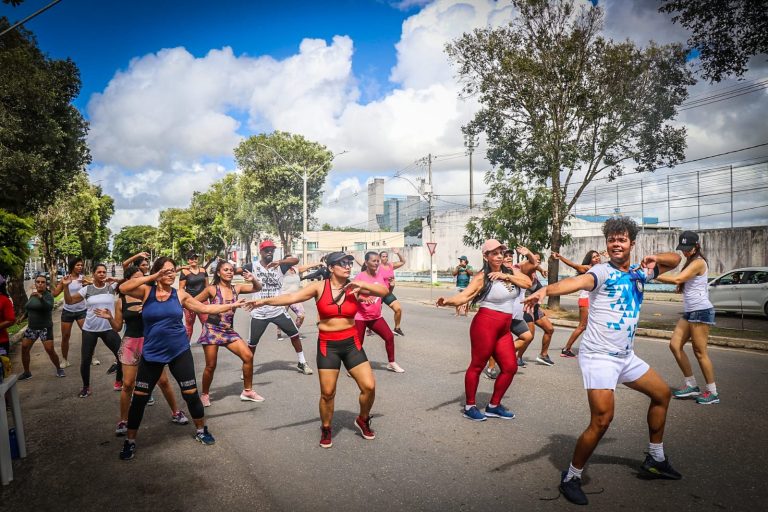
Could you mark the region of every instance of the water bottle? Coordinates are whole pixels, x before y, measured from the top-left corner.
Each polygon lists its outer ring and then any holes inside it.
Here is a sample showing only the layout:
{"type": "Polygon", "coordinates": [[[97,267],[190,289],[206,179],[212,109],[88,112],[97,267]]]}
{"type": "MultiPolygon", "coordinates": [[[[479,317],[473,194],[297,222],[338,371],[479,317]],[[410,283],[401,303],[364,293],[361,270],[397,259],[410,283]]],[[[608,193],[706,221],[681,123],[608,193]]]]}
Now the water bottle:
{"type": "Polygon", "coordinates": [[[9,428],[9,440],[11,455],[11,459],[15,460],[20,458],[19,448],[18,441],[15,428],[9,428]]]}

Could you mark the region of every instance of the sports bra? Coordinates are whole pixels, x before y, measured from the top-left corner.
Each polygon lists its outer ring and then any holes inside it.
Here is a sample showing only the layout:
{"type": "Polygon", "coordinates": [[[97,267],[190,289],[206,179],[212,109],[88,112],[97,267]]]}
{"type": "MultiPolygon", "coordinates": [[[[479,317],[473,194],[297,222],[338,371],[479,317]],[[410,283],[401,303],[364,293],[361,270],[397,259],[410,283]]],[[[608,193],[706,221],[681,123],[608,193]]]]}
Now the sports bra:
{"type": "Polygon", "coordinates": [[[358,302],[354,293],[347,290],[345,293],[344,300],[340,303],[336,303],[332,294],[330,280],[325,280],[324,289],[320,299],[316,301],[316,304],[319,318],[322,320],[333,318],[348,318],[353,319],[358,311],[358,302]]]}

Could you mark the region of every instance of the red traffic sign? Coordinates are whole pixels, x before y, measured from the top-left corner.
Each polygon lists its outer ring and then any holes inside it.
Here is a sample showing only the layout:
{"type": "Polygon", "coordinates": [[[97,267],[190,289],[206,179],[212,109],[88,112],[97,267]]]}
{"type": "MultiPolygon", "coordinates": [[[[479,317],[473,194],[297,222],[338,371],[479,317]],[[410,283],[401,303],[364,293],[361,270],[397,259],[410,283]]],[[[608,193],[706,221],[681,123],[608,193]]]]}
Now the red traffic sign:
{"type": "Polygon", "coordinates": [[[426,246],[427,245],[430,255],[434,255],[437,243],[433,242],[427,242],[426,246]]]}

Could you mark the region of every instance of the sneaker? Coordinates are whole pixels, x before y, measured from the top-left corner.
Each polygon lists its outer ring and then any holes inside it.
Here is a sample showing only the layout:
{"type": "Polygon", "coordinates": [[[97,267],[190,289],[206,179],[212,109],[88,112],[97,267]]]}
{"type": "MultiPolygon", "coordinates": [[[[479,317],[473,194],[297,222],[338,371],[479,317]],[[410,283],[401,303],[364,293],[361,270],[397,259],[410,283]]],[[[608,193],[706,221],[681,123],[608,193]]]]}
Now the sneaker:
{"type": "Polygon", "coordinates": [[[285,339],[284,333],[280,332],[277,335],[277,341],[285,339]]]}
{"type": "Polygon", "coordinates": [[[216,442],[214,438],[209,432],[207,426],[204,426],[202,432],[196,432],[194,438],[201,443],[205,445],[212,445],[216,442]]]}
{"type": "Polygon", "coordinates": [[[492,380],[496,379],[498,375],[495,372],[495,367],[493,368],[487,367],[483,370],[483,374],[485,378],[492,380]]]}
{"type": "Polygon", "coordinates": [[[22,372],[24,373],[20,374],[17,380],[21,381],[23,380],[27,380],[32,378],[32,374],[29,372],[22,372]]]}
{"type": "Polygon", "coordinates": [[[62,357],[60,361],[60,366],[59,364],[60,369],[63,369],[67,367],[71,366],[71,363],[67,362],[69,361],[67,360],[62,357]]]}
{"type": "Polygon", "coordinates": [[[189,421],[183,411],[179,410],[172,414],[171,421],[176,424],[183,425],[185,425],[189,423],[189,421]]]}
{"type": "Polygon", "coordinates": [[[297,366],[297,371],[305,375],[312,375],[313,371],[311,367],[306,363],[298,363],[297,366]]]}
{"type": "Polygon", "coordinates": [[[562,472],[561,479],[559,486],[559,489],[562,495],[569,501],[577,505],[588,505],[588,500],[581,488],[581,479],[577,477],[572,478],[571,480],[565,481],[568,471],[566,470],[562,472]]]}
{"type": "Polygon", "coordinates": [[[154,396],[152,395],[151,394],[147,403],[148,406],[152,406],[155,405],[156,402],[154,396]]]}
{"type": "Polygon", "coordinates": [[[371,418],[364,419],[359,415],[355,420],[355,425],[364,439],[369,440],[375,439],[375,432],[371,428],[371,418]]]}
{"type": "Polygon", "coordinates": [[[569,349],[562,349],[561,352],[560,356],[562,357],[569,358],[577,358],[576,354],[569,349]]]}
{"type": "Polygon", "coordinates": [[[474,421],[486,421],[487,417],[475,406],[470,407],[470,409],[466,409],[462,412],[464,417],[474,421]]]}
{"type": "Polygon", "coordinates": [[[522,357],[520,358],[518,358],[518,367],[520,368],[524,368],[528,366],[522,357]]]}
{"type": "Polygon", "coordinates": [[[321,427],[321,434],[320,447],[324,448],[328,448],[332,447],[332,427],[321,427]]]}
{"type": "Polygon", "coordinates": [[[653,478],[677,480],[682,479],[682,475],[673,468],[670,463],[668,457],[662,462],[656,461],[650,454],[646,454],[646,457],[640,469],[643,475],[653,478]]]}
{"type": "Polygon", "coordinates": [[[696,398],[696,403],[699,404],[706,405],[718,403],[720,402],[718,394],[713,393],[706,391],[696,398]]]}
{"type": "Polygon", "coordinates": [[[544,365],[551,366],[555,365],[554,364],[554,363],[548,355],[543,355],[539,354],[536,358],[536,361],[544,365]]]}
{"type": "Polygon", "coordinates": [[[393,330],[393,333],[399,336],[405,336],[401,328],[398,327],[393,330]]]}
{"type": "Polygon", "coordinates": [[[697,397],[701,394],[699,386],[686,386],[682,388],[673,391],[673,397],[679,399],[687,398],[692,397],[697,397]]]}
{"type": "Polygon", "coordinates": [[[118,363],[116,362],[115,362],[108,368],[107,373],[108,375],[116,373],[118,367],[118,363]]]}
{"type": "Polygon", "coordinates": [[[405,371],[399,364],[395,362],[390,362],[392,363],[387,364],[386,369],[393,372],[398,373],[404,373],[405,371]]]}
{"type": "Polygon", "coordinates": [[[374,333],[373,332],[371,329],[366,329],[366,336],[373,336],[374,333]]]}
{"type": "Polygon", "coordinates": [[[94,366],[100,365],[101,363],[98,359],[94,358],[91,360],[91,364],[94,366]]]}
{"type": "Polygon", "coordinates": [[[515,414],[507,409],[500,403],[497,407],[491,407],[490,405],[486,406],[485,411],[485,416],[488,417],[498,418],[505,419],[511,419],[515,418],[515,414]]]}
{"type": "Polygon", "coordinates": [[[56,370],[56,376],[60,378],[64,377],[66,376],[64,370],[60,368],[56,370]]]}
{"type": "Polygon", "coordinates": [[[118,392],[122,391],[122,387],[123,387],[122,381],[115,381],[113,385],[113,390],[117,392],[118,392]]]}
{"type": "Polygon", "coordinates": [[[117,425],[115,432],[116,436],[125,436],[127,433],[127,421],[120,420],[117,425]]]}
{"type": "Polygon", "coordinates": [[[306,336],[302,334],[299,335],[300,340],[305,340],[306,338],[306,336]]]}
{"type": "Polygon", "coordinates": [[[124,460],[126,461],[134,459],[136,449],[135,442],[131,442],[125,439],[124,443],[123,448],[119,455],[120,460],[124,460]]]}
{"type": "Polygon", "coordinates": [[[208,393],[202,393],[200,396],[201,401],[204,407],[210,407],[211,405],[211,401],[208,393]]]}
{"type": "Polygon", "coordinates": [[[240,396],[240,400],[242,401],[263,402],[265,399],[253,390],[249,389],[250,390],[243,390],[240,396]]]}
{"type": "Polygon", "coordinates": [[[91,395],[91,391],[89,387],[83,387],[80,392],[78,396],[80,398],[85,398],[91,395]]]}

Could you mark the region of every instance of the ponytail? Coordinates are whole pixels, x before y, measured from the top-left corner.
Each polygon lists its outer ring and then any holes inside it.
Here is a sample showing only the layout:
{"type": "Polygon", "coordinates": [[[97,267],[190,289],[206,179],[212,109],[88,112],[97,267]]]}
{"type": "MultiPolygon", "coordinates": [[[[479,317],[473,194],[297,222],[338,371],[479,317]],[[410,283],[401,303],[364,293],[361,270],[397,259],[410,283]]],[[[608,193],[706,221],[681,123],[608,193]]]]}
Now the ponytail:
{"type": "MultiPolygon", "coordinates": [[[[699,242],[696,241],[693,254],[689,257],[687,257],[684,265],[681,270],[681,272],[685,270],[693,261],[699,258],[703,259],[707,264],[708,261],[703,253],[699,242]]],[[[676,293],[683,293],[685,287],[685,283],[681,283],[676,286],[676,293]]]]}

